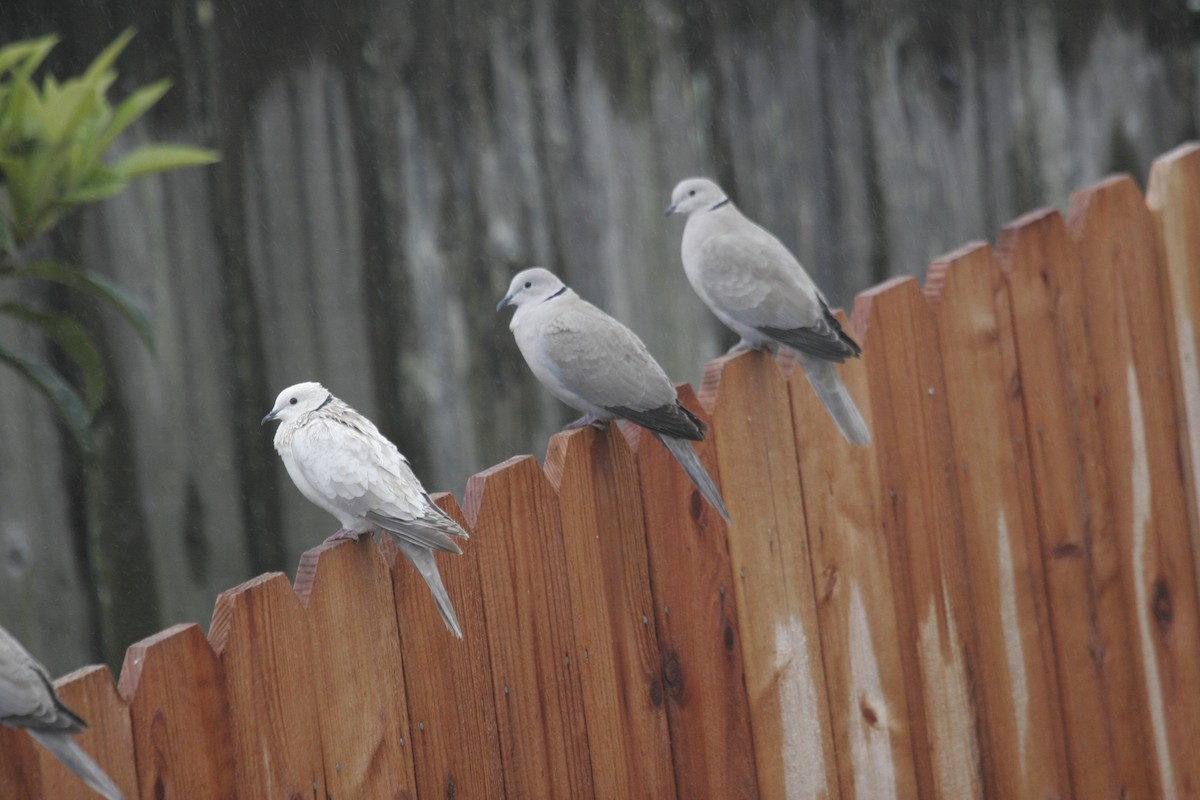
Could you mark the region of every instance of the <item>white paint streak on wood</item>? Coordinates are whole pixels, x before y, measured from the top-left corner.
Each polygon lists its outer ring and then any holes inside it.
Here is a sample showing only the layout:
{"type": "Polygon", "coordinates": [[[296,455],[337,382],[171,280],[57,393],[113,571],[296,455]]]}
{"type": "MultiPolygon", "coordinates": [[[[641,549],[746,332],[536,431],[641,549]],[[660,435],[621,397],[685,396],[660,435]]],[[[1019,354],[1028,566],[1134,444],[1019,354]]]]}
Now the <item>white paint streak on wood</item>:
{"type": "Polygon", "coordinates": [[[943,605],[947,612],[946,626],[948,641],[942,642],[934,596],[930,597],[928,608],[919,630],[923,683],[927,715],[934,745],[933,761],[939,796],[959,798],[982,798],[982,789],[978,777],[979,756],[971,704],[962,662],[961,646],[953,617],[949,614],[950,602],[943,585],[943,605]]]}
{"type": "Polygon", "coordinates": [[[1139,385],[1132,361],[1127,369],[1127,391],[1129,396],[1131,432],[1133,456],[1131,466],[1133,509],[1133,549],[1132,556],[1137,618],[1148,702],[1158,762],[1164,800],[1173,800],[1177,795],[1166,729],[1164,702],[1153,632],[1154,620],[1150,619],[1152,609],[1146,564],[1146,531],[1150,516],[1152,486],[1150,480],[1147,448],[1139,385]]]}
{"type": "Polygon", "coordinates": [[[787,798],[806,798],[829,797],[829,792],[822,748],[822,735],[818,696],[808,649],[808,639],[801,620],[792,616],[787,622],[777,622],[775,627],[776,653],[775,669],[778,685],[785,786],[787,798]]]}
{"type": "Polygon", "coordinates": [[[886,702],[867,615],[857,581],[851,581],[851,599],[848,618],[851,675],[849,703],[856,720],[850,727],[851,756],[854,769],[854,793],[857,798],[897,798],[896,777],[890,738],[890,714],[886,702]],[[873,720],[867,718],[867,708],[873,716],[873,720]]]}
{"type": "Polygon", "coordinates": [[[1015,719],[1017,729],[1022,773],[1026,772],[1027,739],[1029,718],[1029,690],[1020,630],[1018,622],[1019,618],[1016,600],[1015,579],[1009,531],[1005,514],[1001,508],[997,521],[997,536],[998,542],[1000,606],[1006,658],[1015,719]]]}
{"type": "Polygon", "coordinates": [[[1182,380],[1183,400],[1186,421],[1185,432],[1192,465],[1193,497],[1200,498],[1200,361],[1197,357],[1196,339],[1186,300],[1186,291],[1176,291],[1175,314],[1180,375],[1182,380]]]}

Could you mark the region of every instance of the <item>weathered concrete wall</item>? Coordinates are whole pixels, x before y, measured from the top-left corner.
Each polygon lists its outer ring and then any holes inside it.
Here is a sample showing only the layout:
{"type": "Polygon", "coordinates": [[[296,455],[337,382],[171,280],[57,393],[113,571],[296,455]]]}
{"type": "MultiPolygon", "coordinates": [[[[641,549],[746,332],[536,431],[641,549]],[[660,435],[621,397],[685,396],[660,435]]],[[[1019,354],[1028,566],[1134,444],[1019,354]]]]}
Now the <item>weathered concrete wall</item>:
{"type": "Polygon", "coordinates": [[[141,31],[121,65],[130,82],[170,74],[177,86],[137,135],[207,143],[223,151],[220,167],[152,179],[76,220],[62,254],[121,281],[149,303],[159,339],[154,358],[118,320],[103,319],[103,340],[114,372],[102,473],[80,471],[39,399],[7,372],[0,371],[0,618],[57,672],[96,657],[100,640],[110,660],[134,637],[181,619],[207,620],[218,591],[262,569],[292,569],[299,554],[337,526],[292,489],[259,422],[280,388],[317,378],[376,421],[405,450],[430,489],[461,491],[467,475],[518,451],[542,453],[547,436],[572,415],[532,382],[494,305],[516,269],[543,264],[637,330],[675,378],[692,380],[731,340],[690,292],[678,261],[681,222],[660,217],[674,182],[693,173],[715,175],[745,210],[792,247],[839,304],[887,274],[922,271],[930,258],[971,238],[991,237],[1002,222],[1035,205],[1065,202],[1070,190],[1115,169],[1144,176],[1151,157],[1196,133],[1194,21],[1179,4],[1151,3],[1134,12],[1086,3],[891,2],[616,3],[610,6],[531,0],[505,4],[354,2],[143,3],[20,2],[0,8],[0,41],[55,30],[64,36],[56,66],[74,70],[128,23],[141,31]],[[89,544],[126,554],[120,559],[84,558],[89,544]],[[122,565],[140,547],[151,554],[136,570],[122,565]]]}

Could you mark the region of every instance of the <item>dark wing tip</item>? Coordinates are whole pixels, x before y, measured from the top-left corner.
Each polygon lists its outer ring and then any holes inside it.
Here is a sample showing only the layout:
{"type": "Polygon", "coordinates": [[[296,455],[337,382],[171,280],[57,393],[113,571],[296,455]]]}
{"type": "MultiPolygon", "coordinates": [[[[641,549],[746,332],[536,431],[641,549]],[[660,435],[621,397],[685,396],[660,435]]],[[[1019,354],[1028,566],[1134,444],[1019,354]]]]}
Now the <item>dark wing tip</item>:
{"type": "Polygon", "coordinates": [[[676,401],[652,409],[638,410],[623,406],[609,407],[605,410],[654,432],[686,440],[699,441],[704,440],[705,423],[676,401]]]}

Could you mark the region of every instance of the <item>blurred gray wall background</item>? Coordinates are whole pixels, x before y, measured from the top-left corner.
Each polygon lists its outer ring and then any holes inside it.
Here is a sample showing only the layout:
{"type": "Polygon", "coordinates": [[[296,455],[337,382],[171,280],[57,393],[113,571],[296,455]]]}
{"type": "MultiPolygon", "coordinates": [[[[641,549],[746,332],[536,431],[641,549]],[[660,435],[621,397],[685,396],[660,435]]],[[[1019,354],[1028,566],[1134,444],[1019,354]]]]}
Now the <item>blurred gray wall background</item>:
{"type": "MultiPolygon", "coordinates": [[[[125,645],[174,621],[207,621],[218,592],[268,568],[293,572],[299,555],[338,526],[292,488],[259,421],[282,387],[316,378],[374,420],[406,453],[429,489],[462,492],[467,476],[517,452],[543,453],[547,437],[573,415],[533,383],[495,306],[515,270],[544,264],[638,332],[674,378],[696,382],[705,362],[733,342],[689,290],[678,259],[682,222],[660,216],[675,182],[694,173],[715,176],[743,209],[789,244],[838,305],[887,275],[922,272],[930,259],[970,239],[991,238],[1005,221],[1038,205],[1065,203],[1070,191],[1115,170],[1144,179],[1151,158],[1196,134],[1197,15],[1181,2],[833,0],[658,0],[654,2],[298,0],[16,0],[0,6],[0,42],[56,31],[63,37],[51,69],[76,72],[124,27],[140,32],[121,62],[117,98],[135,84],[168,75],[176,86],[135,136],[188,141],[220,149],[220,166],[144,180],[124,195],[76,218],[47,248],[122,282],[149,305],[158,335],[158,355],[149,355],[126,326],[63,295],[47,299],[96,318],[112,373],[111,396],[98,417],[99,459],[85,470],[42,400],[0,368],[0,619],[57,673],[101,657],[118,665],[125,645]]],[[[0,335],[37,353],[45,345],[4,322],[0,335]]]]}

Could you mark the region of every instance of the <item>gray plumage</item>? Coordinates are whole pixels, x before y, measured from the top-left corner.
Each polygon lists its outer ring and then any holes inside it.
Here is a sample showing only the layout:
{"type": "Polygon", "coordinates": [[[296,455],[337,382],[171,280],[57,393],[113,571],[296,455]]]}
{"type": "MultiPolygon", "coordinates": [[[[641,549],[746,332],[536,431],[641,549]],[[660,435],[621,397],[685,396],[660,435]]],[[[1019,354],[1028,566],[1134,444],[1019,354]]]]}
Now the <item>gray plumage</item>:
{"type": "Polygon", "coordinates": [[[778,239],[743,215],[715,183],[702,177],[683,180],[675,189],[667,212],[688,214],[681,247],[683,265],[690,284],[718,318],[741,337],[738,348],[773,348],[781,343],[792,351],[809,381],[847,440],[859,446],[870,443],[870,433],[854,402],[841,381],[834,364],[859,355],[861,348],[847,335],[809,275],[778,239]]]}
{"type": "Polygon", "coordinates": [[[704,424],[679,403],[673,384],[636,334],[592,304],[585,301],[548,270],[532,267],[515,276],[497,311],[511,304],[517,307],[509,326],[525,359],[539,381],[559,399],[587,415],[581,422],[605,422],[621,418],[649,429],[666,446],[707,501],[728,521],[729,516],[722,497],[689,442],[704,439],[704,424]]]}
{"type": "Polygon", "coordinates": [[[455,539],[468,537],[466,532],[433,502],[398,449],[378,431],[375,425],[317,383],[307,382],[284,389],[263,422],[281,421],[273,442],[293,482],[305,497],[337,518],[343,529],[330,538],[354,537],[377,531],[389,534],[425,580],[448,628],[461,639],[462,631],[447,592],[441,580],[433,551],[462,553],[455,539]]]}
{"type": "Polygon", "coordinates": [[[87,723],[62,702],[54,688],[47,672],[8,631],[0,626],[0,722],[11,727],[25,729],[70,769],[88,786],[108,800],[122,800],[123,795],[107,775],[71,737],[87,728],[87,723]]]}

